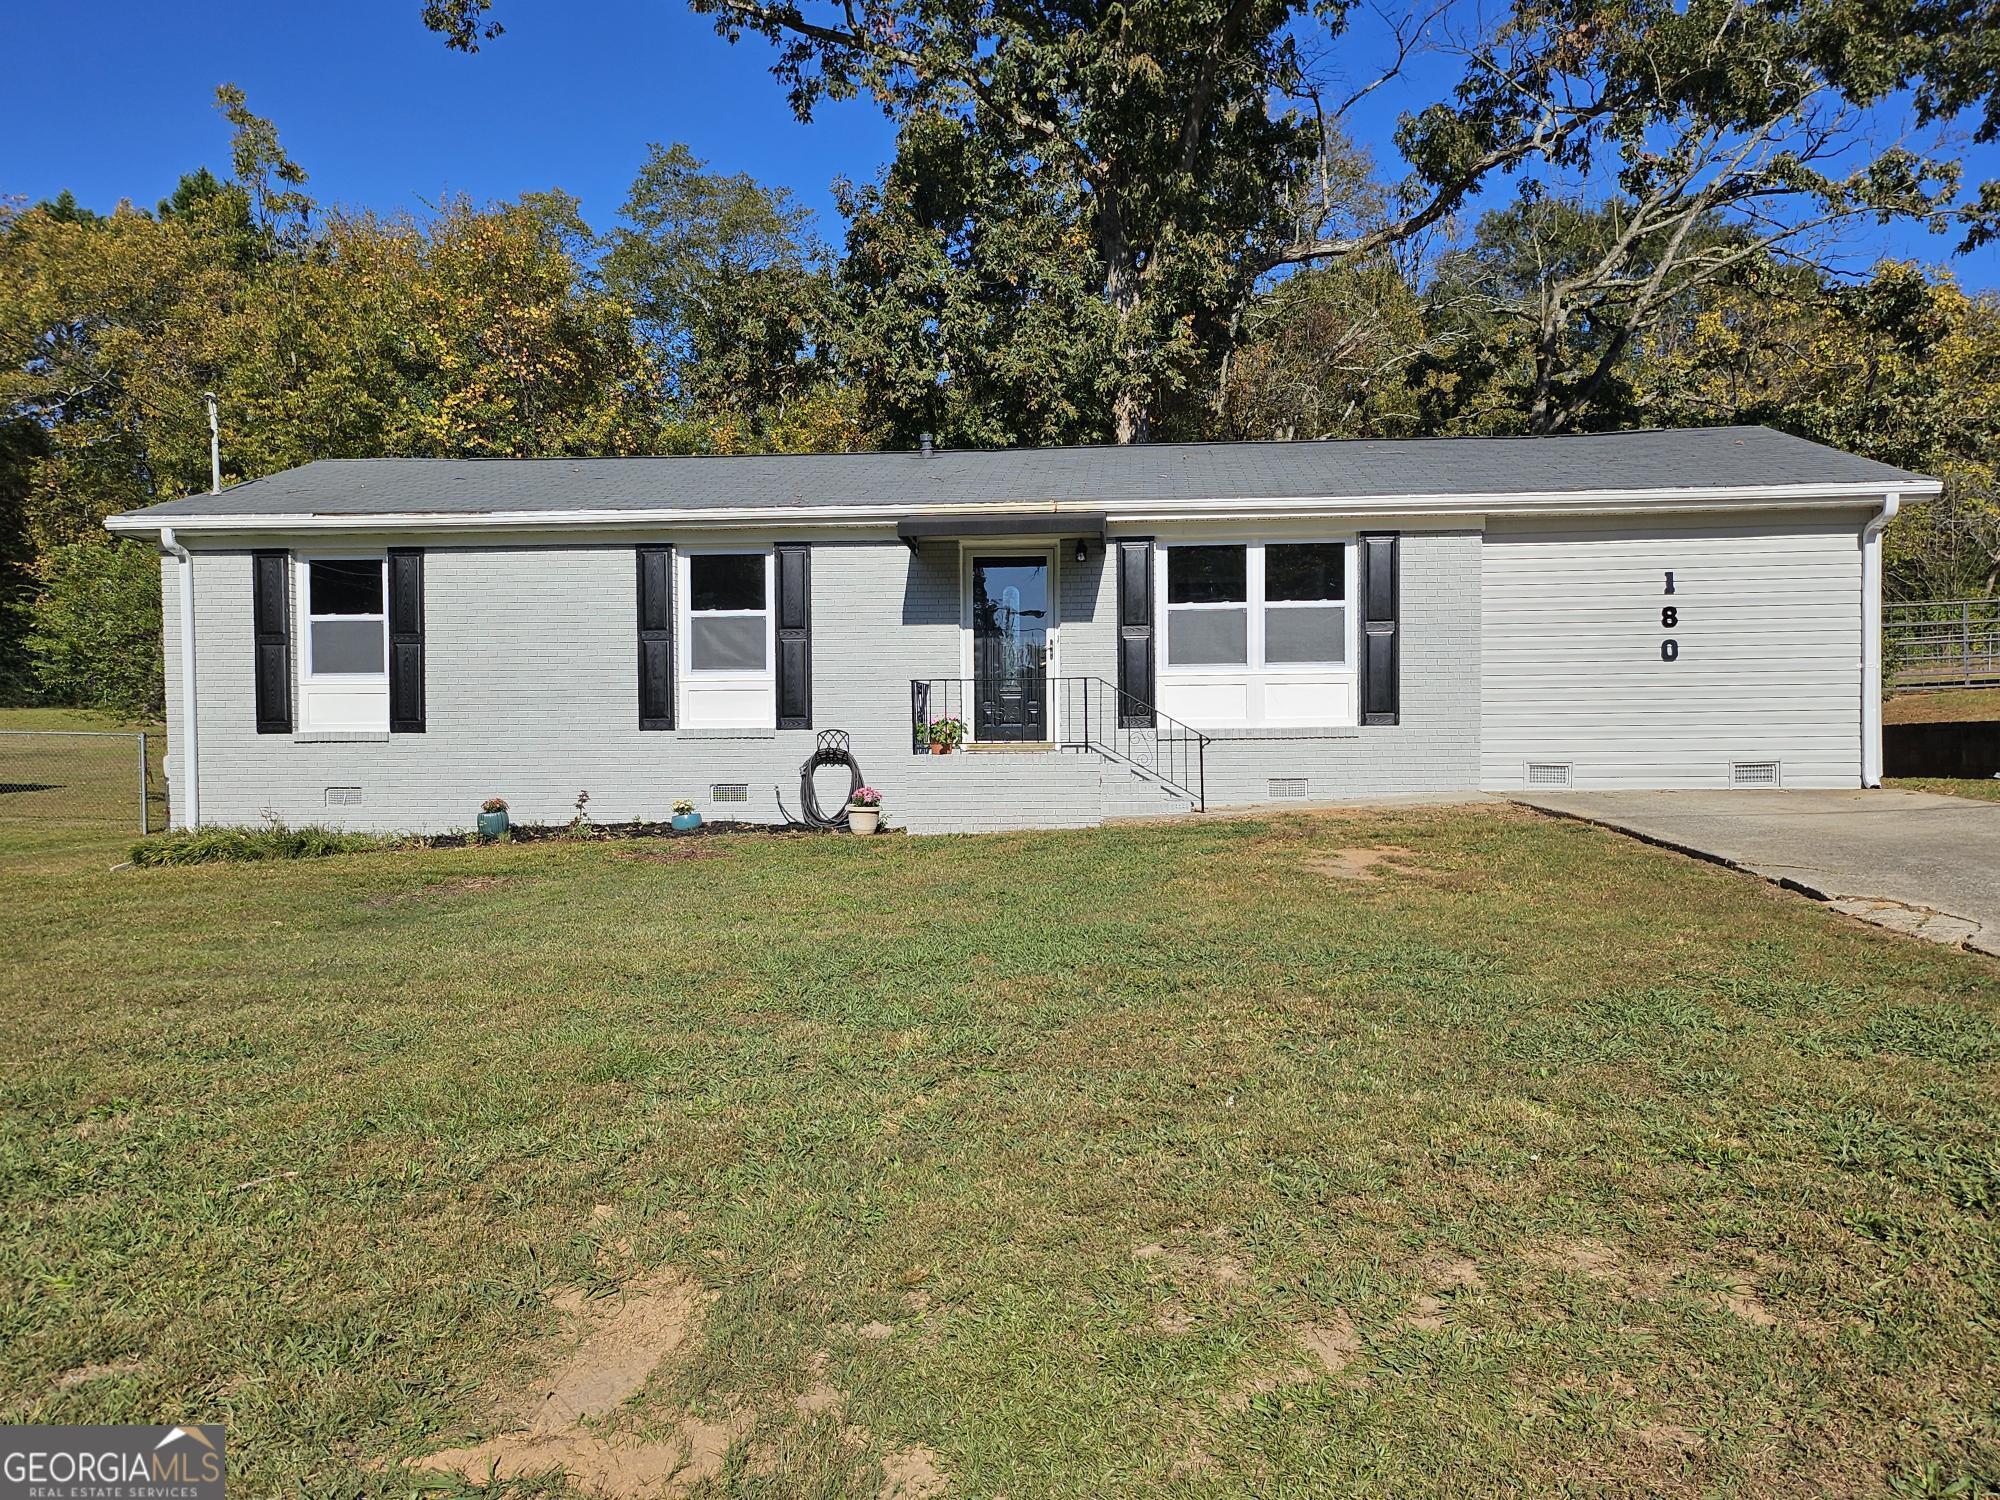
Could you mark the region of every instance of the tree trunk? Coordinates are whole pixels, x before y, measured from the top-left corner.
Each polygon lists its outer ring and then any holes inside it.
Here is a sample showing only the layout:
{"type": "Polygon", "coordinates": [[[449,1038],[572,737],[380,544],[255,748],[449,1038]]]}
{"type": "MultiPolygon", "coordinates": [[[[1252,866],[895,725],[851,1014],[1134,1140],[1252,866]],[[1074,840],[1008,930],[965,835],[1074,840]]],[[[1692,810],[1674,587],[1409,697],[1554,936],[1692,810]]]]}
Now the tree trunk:
{"type": "Polygon", "coordinates": [[[1139,361],[1136,326],[1141,304],[1141,277],[1134,249],[1127,239],[1117,194],[1107,187],[1099,191],[1099,244],[1104,269],[1106,297],[1115,317],[1113,358],[1118,371],[1118,383],[1113,402],[1113,438],[1120,446],[1149,441],[1149,412],[1144,381],[1135,374],[1139,361]]]}

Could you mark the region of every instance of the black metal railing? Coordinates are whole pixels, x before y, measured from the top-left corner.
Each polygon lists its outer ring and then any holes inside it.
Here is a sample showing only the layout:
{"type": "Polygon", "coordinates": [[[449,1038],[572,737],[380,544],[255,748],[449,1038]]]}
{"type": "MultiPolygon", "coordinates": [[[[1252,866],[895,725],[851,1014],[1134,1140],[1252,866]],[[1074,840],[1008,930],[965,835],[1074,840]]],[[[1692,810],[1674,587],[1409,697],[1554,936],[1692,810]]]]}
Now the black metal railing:
{"type": "MultiPolygon", "coordinates": [[[[1099,677],[1068,676],[1048,678],[1049,710],[1054,716],[1051,743],[1068,750],[1087,750],[1127,766],[1185,797],[1205,812],[1205,757],[1211,738],[1099,677]]],[[[911,680],[912,748],[915,754],[930,754],[935,724],[956,720],[968,741],[983,744],[1019,742],[1027,737],[980,715],[981,685],[972,678],[911,680]]]]}

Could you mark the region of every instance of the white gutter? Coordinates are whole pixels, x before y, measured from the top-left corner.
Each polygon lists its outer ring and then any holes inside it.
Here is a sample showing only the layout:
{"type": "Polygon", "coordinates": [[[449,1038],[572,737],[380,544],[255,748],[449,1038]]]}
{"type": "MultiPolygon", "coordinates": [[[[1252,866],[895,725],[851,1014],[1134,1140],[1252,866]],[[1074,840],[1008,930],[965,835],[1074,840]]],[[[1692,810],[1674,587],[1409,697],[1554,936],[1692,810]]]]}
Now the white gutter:
{"type": "Polygon", "coordinates": [[[1861,533],[1862,565],[1862,658],[1861,662],[1862,728],[1862,786],[1880,787],[1883,769],[1882,554],[1881,536],[1886,526],[1898,513],[1902,497],[1898,492],[1885,493],[1880,512],[1865,524],[1861,533]]]}
{"type": "Polygon", "coordinates": [[[182,826],[192,828],[200,823],[198,783],[198,737],[194,599],[192,557],[188,550],[178,543],[174,527],[164,526],[159,531],[159,546],[178,560],[179,634],[182,699],[181,754],[172,785],[174,809],[182,826]]]}
{"type": "MultiPolygon", "coordinates": [[[[672,525],[696,527],[882,525],[920,516],[973,517],[988,514],[1102,514],[1115,523],[1181,519],[1339,516],[1377,514],[1474,515],[1663,512],[1686,509],[1837,506],[1880,497],[1880,483],[1809,484],[1526,493],[1395,494],[1170,500],[1034,500],[948,504],[894,504],[565,509],[405,513],[218,513],[175,515],[173,525],[186,532],[508,531],[530,529],[586,529],[672,525]]],[[[106,526],[115,533],[150,533],[161,521],[137,512],[108,518],[106,526]]],[[[1934,495],[1942,487],[1934,481],[1912,481],[1903,487],[1908,495],[1934,495]]]]}

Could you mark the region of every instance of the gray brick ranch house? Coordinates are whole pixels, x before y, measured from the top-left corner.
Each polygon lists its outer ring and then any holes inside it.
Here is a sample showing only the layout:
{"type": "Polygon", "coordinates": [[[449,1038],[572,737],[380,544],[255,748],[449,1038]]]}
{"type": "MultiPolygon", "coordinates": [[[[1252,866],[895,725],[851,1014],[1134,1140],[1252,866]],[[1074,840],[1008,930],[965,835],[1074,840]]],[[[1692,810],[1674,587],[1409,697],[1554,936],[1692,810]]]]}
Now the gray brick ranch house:
{"type": "Polygon", "coordinates": [[[315,822],[417,832],[469,827],[483,797],[506,796],[520,821],[565,820],[580,789],[599,819],[658,818],[681,796],[710,816],[775,822],[796,810],[801,768],[824,730],[844,731],[891,824],[922,832],[1094,824],[1109,816],[1463,788],[1865,786],[1880,779],[1880,532],[1901,503],[1935,494],[1936,481],[1759,427],[1569,436],[761,457],[328,461],[110,518],[110,530],[162,546],[172,809],[177,823],[315,822]],[[964,723],[961,753],[926,754],[933,719],[964,723]]]}

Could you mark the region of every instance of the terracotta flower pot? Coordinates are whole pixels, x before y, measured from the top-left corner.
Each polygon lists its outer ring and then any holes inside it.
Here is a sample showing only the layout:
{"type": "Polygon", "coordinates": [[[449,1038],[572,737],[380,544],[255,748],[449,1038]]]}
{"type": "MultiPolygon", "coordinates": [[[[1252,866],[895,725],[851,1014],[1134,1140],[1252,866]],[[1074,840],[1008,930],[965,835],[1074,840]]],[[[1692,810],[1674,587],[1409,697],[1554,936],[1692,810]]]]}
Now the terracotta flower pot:
{"type": "Polygon", "coordinates": [[[934,755],[945,755],[951,753],[952,748],[947,742],[937,741],[930,744],[930,753],[934,755]]]}

